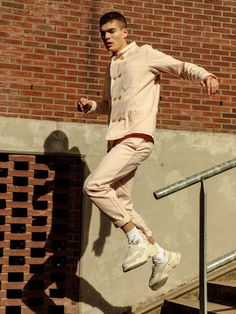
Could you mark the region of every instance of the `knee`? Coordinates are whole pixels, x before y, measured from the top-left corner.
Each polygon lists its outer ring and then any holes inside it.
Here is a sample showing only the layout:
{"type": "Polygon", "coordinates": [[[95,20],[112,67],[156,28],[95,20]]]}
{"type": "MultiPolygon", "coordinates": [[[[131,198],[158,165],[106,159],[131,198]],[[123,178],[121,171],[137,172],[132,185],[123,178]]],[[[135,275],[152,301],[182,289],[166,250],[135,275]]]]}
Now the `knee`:
{"type": "Polygon", "coordinates": [[[89,177],[84,181],[83,188],[83,193],[89,195],[90,188],[89,177]]]}
{"type": "Polygon", "coordinates": [[[83,192],[89,196],[90,197],[97,196],[98,194],[105,193],[109,190],[110,186],[107,184],[103,184],[105,183],[100,182],[100,180],[95,180],[97,179],[93,178],[88,177],[85,181],[83,187],[83,192]]]}
{"type": "Polygon", "coordinates": [[[83,191],[86,195],[91,196],[98,190],[98,184],[96,184],[96,182],[90,178],[90,175],[85,181],[83,187],[83,191]]]}

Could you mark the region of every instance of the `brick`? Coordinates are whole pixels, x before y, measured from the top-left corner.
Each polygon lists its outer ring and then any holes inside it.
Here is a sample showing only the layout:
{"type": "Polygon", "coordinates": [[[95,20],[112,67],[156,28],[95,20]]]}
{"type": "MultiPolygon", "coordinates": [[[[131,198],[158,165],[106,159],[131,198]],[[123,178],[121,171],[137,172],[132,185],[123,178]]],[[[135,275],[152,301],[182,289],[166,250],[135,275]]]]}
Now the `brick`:
{"type": "MultiPolygon", "coordinates": [[[[1,23],[1,52],[4,52],[5,59],[1,64],[3,72],[4,82],[8,81],[13,83],[1,94],[1,99],[6,105],[2,106],[1,116],[41,119],[56,121],[72,121],[78,123],[106,123],[106,119],[95,114],[89,117],[79,114],[74,117],[72,101],[76,99],[79,94],[87,95],[96,99],[101,92],[103,83],[103,75],[110,56],[104,49],[99,37],[97,24],[102,8],[107,2],[100,1],[97,11],[89,6],[88,1],[69,1],[59,2],[53,8],[46,3],[37,6],[37,12],[32,0],[16,1],[4,0],[1,23]],[[22,83],[40,79],[40,85],[28,93],[29,84],[22,83]],[[91,14],[93,14],[94,22],[87,24],[91,14]],[[25,11],[32,12],[25,21],[25,11]],[[54,99],[58,99],[57,104],[53,107],[54,99]],[[64,99],[59,99],[61,91],[64,99]],[[42,93],[35,95],[33,91],[42,93]],[[68,112],[68,117],[63,113],[68,112]]],[[[227,78],[228,82],[221,85],[222,95],[229,95],[226,106],[231,106],[235,102],[234,83],[235,76],[232,72],[236,58],[233,49],[235,42],[232,33],[235,27],[234,10],[234,1],[213,1],[198,2],[183,0],[169,0],[163,1],[157,0],[142,2],[129,0],[122,4],[116,0],[109,4],[110,9],[118,7],[127,12],[129,25],[133,28],[131,35],[138,43],[147,42],[161,50],[184,60],[199,63],[211,71],[216,72],[220,79],[227,78]]],[[[175,115],[175,110],[178,106],[187,109],[185,105],[209,106],[200,100],[207,98],[202,93],[193,89],[186,90],[184,86],[168,81],[162,88],[162,94],[179,91],[179,95],[175,95],[168,100],[171,104],[172,115],[175,115]],[[191,99],[198,99],[196,103],[191,99]]],[[[222,115],[223,110],[194,107],[191,111],[205,112],[204,117],[211,116],[211,110],[222,115]]],[[[189,129],[188,121],[180,120],[182,129],[189,129]]],[[[204,125],[204,130],[209,131],[216,131],[209,126],[204,125]]],[[[224,132],[235,133],[234,128],[227,128],[224,132]]],[[[175,129],[176,125],[169,124],[169,128],[175,129]]],[[[199,131],[203,129],[199,123],[199,131]]],[[[191,117],[197,114],[190,113],[191,117]]],[[[161,115],[158,120],[164,119],[161,115]]],[[[230,120],[221,116],[219,118],[230,120]]],[[[230,124],[234,123],[232,117],[230,124]]],[[[182,112],[183,117],[187,114],[182,112]]],[[[222,129],[217,127],[217,131],[222,129]]]]}
{"type": "Polygon", "coordinates": [[[51,49],[60,50],[67,50],[67,46],[66,45],[52,44],[47,44],[47,48],[51,49]]]}
{"type": "Polygon", "coordinates": [[[15,2],[2,1],[2,6],[5,7],[9,7],[17,9],[22,9],[24,8],[24,4],[22,4],[15,2]]]}

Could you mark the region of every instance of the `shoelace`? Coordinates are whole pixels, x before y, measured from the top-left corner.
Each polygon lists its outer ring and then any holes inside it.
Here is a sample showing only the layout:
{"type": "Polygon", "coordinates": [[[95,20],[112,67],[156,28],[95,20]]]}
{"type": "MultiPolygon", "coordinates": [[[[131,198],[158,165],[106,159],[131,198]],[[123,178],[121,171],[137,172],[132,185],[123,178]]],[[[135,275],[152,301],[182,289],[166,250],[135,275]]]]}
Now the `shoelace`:
{"type": "Polygon", "coordinates": [[[130,247],[134,245],[138,245],[139,244],[139,240],[131,240],[128,244],[129,248],[130,247]]]}
{"type": "Polygon", "coordinates": [[[127,242],[122,244],[122,246],[126,247],[130,247],[134,245],[138,245],[140,243],[139,240],[131,240],[131,241],[127,243],[127,242]]]}
{"type": "Polygon", "coordinates": [[[155,275],[158,270],[158,265],[153,263],[152,268],[152,275],[155,275]]]}

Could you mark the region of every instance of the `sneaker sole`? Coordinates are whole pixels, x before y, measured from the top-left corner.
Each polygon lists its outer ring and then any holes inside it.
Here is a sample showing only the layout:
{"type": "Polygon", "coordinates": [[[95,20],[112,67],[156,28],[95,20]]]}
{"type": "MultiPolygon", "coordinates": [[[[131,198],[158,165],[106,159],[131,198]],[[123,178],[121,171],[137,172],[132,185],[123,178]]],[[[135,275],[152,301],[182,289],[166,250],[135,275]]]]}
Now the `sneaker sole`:
{"type": "Polygon", "coordinates": [[[164,286],[168,279],[168,273],[175,269],[180,263],[181,261],[181,255],[179,252],[177,255],[176,263],[169,268],[168,269],[167,273],[166,271],[166,276],[161,279],[160,281],[155,284],[151,286],[149,286],[152,290],[156,291],[157,290],[163,286],[164,286]]]}
{"type": "Polygon", "coordinates": [[[131,264],[127,267],[122,266],[123,268],[123,272],[127,272],[143,265],[148,261],[148,258],[150,258],[156,254],[156,248],[150,246],[150,248],[145,255],[139,258],[135,263],[131,264]]]}

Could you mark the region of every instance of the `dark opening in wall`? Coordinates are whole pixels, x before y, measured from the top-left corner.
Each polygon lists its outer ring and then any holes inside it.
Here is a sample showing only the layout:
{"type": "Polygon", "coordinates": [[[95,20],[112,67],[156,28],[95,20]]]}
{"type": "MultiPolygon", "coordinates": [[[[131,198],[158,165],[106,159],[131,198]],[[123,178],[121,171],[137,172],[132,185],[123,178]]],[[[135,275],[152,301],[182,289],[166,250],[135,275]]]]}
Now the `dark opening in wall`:
{"type": "Polygon", "coordinates": [[[12,208],[12,217],[27,217],[27,208],[12,208]]]}
{"type": "Polygon", "coordinates": [[[4,225],[5,223],[5,219],[6,221],[5,216],[0,216],[0,225],[4,225]]]}
{"type": "Polygon", "coordinates": [[[13,185],[16,186],[28,186],[28,177],[13,177],[13,185]]]}
{"type": "Polygon", "coordinates": [[[26,229],[26,225],[25,224],[21,224],[15,223],[17,224],[11,224],[11,233],[25,233],[26,229]]]}
{"type": "Polygon", "coordinates": [[[4,239],[4,232],[1,231],[0,234],[0,241],[3,241],[4,239]]]}
{"type": "Polygon", "coordinates": [[[7,289],[7,298],[10,299],[21,299],[22,297],[22,289],[7,289]]]}
{"type": "Polygon", "coordinates": [[[29,298],[27,304],[28,302],[28,306],[31,307],[36,307],[43,306],[44,302],[44,301],[43,297],[32,297],[34,298],[29,298]]]}
{"type": "Polygon", "coordinates": [[[8,282],[22,282],[24,279],[24,273],[22,272],[10,272],[12,273],[8,273],[8,282]]]}
{"type": "Polygon", "coordinates": [[[49,189],[47,185],[35,185],[34,188],[34,195],[42,195],[47,194],[49,189]]]}
{"type": "Polygon", "coordinates": [[[34,173],[34,178],[39,179],[44,179],[48,178],[48,170],[35,170],[34,173]]]}
{"type": "Polygon", "coordinates": [[[13,201],[16,202],[27,202],[28,200],[28,193],[24,192],[13,192],[13,201]]]}
{"type": "Polygon", "coordinates": [[[33,216],[32,219],[32,225],[35,226],[43,226],[47,225],[47,217],[45,216],[33,216]]]}
{"type": "Polygon", "coordinates": [[[31,202],[33,203],[33,209],[38,210],[44,210],[48,209],[48,202],[46,201],[35,201],[31,202]]]}
{"type": "Polygon", "coordinates": [[[48,309],[48,314],[56,314],[54,313],[60,314],[64,314],[64,307],[65,306],[61,305],[56,306],[50,305],[48,309]]]}
{"type": "Polygon", "coordinates": [[[9,256],[9,265],[25,265],[25,257],[21,256],[9,256]]]}
{"type": "Polygon", "coordinates": [[[43,264],[34,264],[36,265],[32,264],[34,265],[30,265],[30,273],[33,274],[31,273],[39,274],[43,274],[45,270],[45,265],[43,264]]]}
{"type": "Polygon", "coordinates": [[[6,306],[6,314],[21,314],[21,306],[6,306]]]}
{"type": "Polygon", "coordinates": [[[7,185],[5,184],[0,184],[0,193],[6,193],[7,191],[7,185]]]}
{"type": "Polygon", "coordinates": [[[32,232],[32,241],[43,242],[41,241],[46,241],[47,236],[46,232],[32,232]]]}
{"type": "Polygon", "coordinates": [[[39,257],[40,258],[45,256],[45,248],[31,248],[31,251],[30,256],[33,258],[39,257]]]}
{"type": "Polygon", "coordinates": [[[6,200],[2,199],[0,199],[0,209],[5,209],[6,207],[6,200]]]}
{"type": "Polygon", "coordinates": [[[13,249],[24,249],[25,247],[25,240],[11,240],[10,243],[10,248],[13,249]]]}
{"type": "Polygon", "coordinates": [[[20,161],[15,161],[14,164],[14,168],[15,170],[28,171],[29,169],[29,164],[28,162],[20,161]]]}
{"type": "Polygon", "coordinates": [[[9,160],[9,154],[7,153],[0,153],[0,162],[8,162],[9,160]]]}
{"type": "Polygon", "coordinates": [[[0,177],[7,177],[8,175],[8,169],[2,168],[0,168],[0,177]]]}

